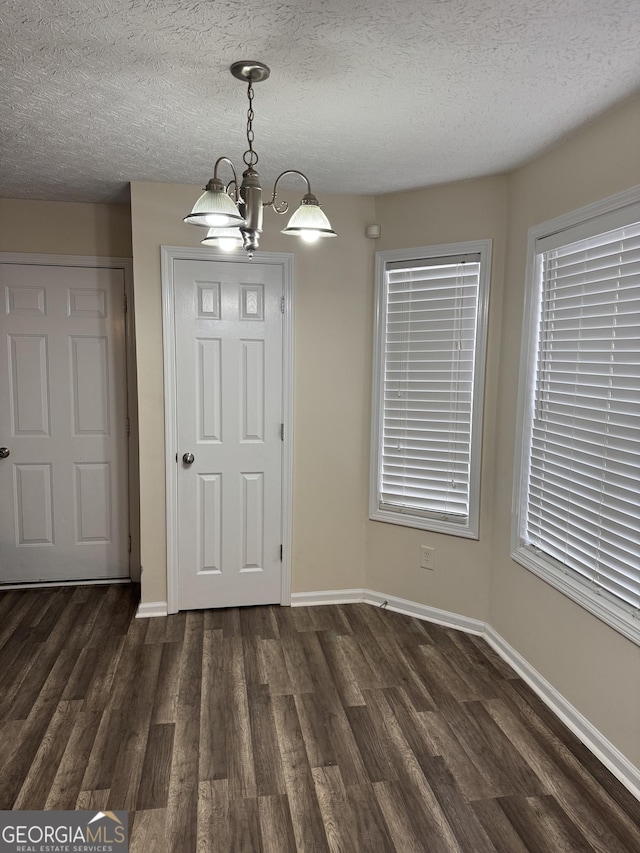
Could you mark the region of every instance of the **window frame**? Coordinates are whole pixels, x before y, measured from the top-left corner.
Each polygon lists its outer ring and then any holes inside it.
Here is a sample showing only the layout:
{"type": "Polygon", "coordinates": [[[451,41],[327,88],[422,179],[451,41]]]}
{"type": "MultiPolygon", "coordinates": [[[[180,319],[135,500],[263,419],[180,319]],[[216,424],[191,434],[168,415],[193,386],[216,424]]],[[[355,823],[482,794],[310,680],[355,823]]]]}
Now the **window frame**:
{"type": "Polygon", "coordinates": [[[483,416],[491,271],[492,239],[481,240],[397,250],[376,251],[375,280],[375,306],[373,356],[369,515],[371,520],[474,539],[479,539],[479,509],[482,454],[483,416]],[[427,261],[457,255],[480,255],[480,265],[476,317],[476,333],[473,366],[473,386],[470,449],[469,504],[469,515],[466,522],[452,522],[405,510],[397,512],[381,509],[379,505],[384,409],[385,324],[387,300],[385,276],[388,264],[399,262],[427,261]]]}
{"type": "Polygon", "coordinates": [[[568,237],[559,245],[567,245],[581,239],[596,228],[595,235],[639,220],[640,185],[628,190],[529,228],[526,264],[525,289],[517,410],[512,510],[511,556],[514,561],[527,569],[626,637],[640,646],[640,612],[630,605],[626,606],[604,591],[594,590],[574,572],[523,541],[528,499],[529,456],[532,437],[535,384],[535,363],[542,292],[539,270],[541,254],[548,249],[538,247],[539,241],[551,238],[559,241],[565,231],[568,237]]]}

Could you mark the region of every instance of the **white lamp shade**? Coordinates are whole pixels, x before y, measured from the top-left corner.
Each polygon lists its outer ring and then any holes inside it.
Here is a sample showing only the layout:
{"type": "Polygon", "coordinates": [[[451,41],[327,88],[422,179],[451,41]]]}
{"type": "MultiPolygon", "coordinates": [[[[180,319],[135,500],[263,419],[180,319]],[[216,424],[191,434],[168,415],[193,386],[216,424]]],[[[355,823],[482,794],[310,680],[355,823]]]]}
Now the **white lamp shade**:
{"type": "Polygon", "coordinates": [[[201,240],[201,244],[212,247],[219,248],[224,251],[232,251],[243,246],[243,241],[242,236],[238,228],[229,227],[227,228],[210,228],[205,238],[201,240]]]}
{"type": "Polygon", "coordinates": [[[306,204],[302,203],[292,216],[286,228],[280,233],[301,236],[311,241],[321,237],[330,237],[337,236],[336,232],[332,229],[328,219],[318,204],[306,204]]]}
{"type": "Polygon", "coordinates": [[[226,227],[239,227],[244,224],[244,220],[234,202],[224,190],[206,190],[196,202],[190,214],[184,218],[184,222],[200,226],[221,228],[226,227]]]}

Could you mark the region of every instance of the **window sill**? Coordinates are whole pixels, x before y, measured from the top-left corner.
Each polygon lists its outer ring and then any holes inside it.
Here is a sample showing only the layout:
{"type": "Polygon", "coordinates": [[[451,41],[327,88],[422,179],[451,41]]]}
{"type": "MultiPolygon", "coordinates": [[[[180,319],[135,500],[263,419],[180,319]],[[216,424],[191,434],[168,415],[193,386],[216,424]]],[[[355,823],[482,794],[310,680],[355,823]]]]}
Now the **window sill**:
{"type": "Polygon", "coordinates": [[[421,516],[417,516],[406,513],[391,512],[377,509],[371,511],[369,517],[372,520],[402,526],[471,539],[479,539],[477,527],[472,527],[469,523],[465,524],[452,522],[421,516]]]}

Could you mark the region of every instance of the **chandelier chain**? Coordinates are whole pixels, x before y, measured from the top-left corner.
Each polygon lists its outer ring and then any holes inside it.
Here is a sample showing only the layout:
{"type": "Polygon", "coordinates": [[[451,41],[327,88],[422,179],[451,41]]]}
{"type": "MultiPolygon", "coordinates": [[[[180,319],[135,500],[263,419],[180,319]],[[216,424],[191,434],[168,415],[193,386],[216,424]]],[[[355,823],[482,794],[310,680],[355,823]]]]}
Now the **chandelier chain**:
{"type": "Polygon", "coordinates": [[[254,113],[253,108],[253,102],[254,94],[252,80],[249,78],[247,95],[249,102],[249,106],[247,114],[247,137],[248,147],[243,156],[243,160],[248,167],[255,167],[259,159],[258,155],[253,148],[254,135],[253,126],[254,113]]]}

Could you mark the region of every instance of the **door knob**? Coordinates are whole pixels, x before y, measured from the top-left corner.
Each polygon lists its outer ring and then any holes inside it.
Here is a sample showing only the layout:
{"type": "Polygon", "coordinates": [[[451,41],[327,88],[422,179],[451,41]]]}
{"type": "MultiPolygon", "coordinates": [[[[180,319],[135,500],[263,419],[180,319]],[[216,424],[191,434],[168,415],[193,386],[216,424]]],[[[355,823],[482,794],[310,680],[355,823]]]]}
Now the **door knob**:
{"type": "Polygon", "coordinates": [[[8,448],[4,447],[0,447],[0,459],[2,459],[6,458],[10,455],[10,451],[8,448]]]}
{"type": "MultiPolygon", "coordinates": [[[[190,465],[194,462],[195,458],[193,454],[194,453],[188,452],[183,454],[182,461],[183,459],[184,464],[189,465],[190,465]]],[[[8,451],[7,454],[8,456],[8,451]]]]}

